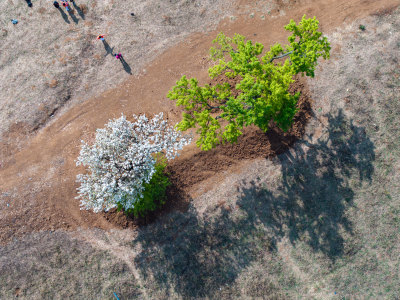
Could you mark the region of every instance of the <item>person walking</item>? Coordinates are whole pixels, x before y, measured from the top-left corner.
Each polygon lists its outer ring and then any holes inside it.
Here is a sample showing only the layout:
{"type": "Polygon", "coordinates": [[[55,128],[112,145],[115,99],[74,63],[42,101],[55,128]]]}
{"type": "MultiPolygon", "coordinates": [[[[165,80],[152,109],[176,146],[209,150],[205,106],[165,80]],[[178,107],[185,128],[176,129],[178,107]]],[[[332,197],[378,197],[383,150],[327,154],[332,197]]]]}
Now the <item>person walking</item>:
{"type": "Polygon", "coordinates": [[[119,60],[121,59],[122,55],[121,53],[117,53],[119,54],[114,54],[115,58],[119,60]]]}
{"type": "Polygon", "coordinates": [[[98,40],[104,41],[105,36],[106,35],[102,34],[98,36],[97,39],[98,40]]]}
{"type": "Polygon", "coordinates": [[[70,11],[70,7],[67,1],[63,1],[62,5],[65,7],[67,11],[70,11]]]}

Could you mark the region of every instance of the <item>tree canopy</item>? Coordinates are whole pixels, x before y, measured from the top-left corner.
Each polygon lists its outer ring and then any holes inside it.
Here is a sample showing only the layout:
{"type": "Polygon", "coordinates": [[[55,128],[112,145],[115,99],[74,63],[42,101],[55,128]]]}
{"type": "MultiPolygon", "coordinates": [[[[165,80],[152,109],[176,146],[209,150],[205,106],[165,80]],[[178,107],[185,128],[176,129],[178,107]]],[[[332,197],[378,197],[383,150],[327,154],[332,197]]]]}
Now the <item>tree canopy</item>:
{"type": "Polygon", "coordinates": [[[107,123],[105,128],[97,129],[94,143],[90,146],[82,140],[82,147],[76,164],[85,166],[90,173],[77,175],[77,181],[81,183],[78,189],[78,199],[81,199],[81,209],[91,209],[96,212],[118,207],[127,211],[132,210],[136,214],[143,214],[148,210],[155,209],[154,197],[158,195],[160,190],[165,190],[167,182],[162,175],[163,165],[157,165],[157,155],[161,154],[167,159],[174,159],[182,147],[190,143],[190,138],[184,137],[181,132],[177,131],[163,119],[163,114],[161,113],[149,120],[145,115],[135,116],[135,122],[130,122],[123,116],[117,119],[111,120],[107,123]]]}
{"type": "Polygon", "coordinates": [[[213,79],[219,76],[226,78],[235,78],[238,82],[235,87],[231,87],[228,82],[200,86],[197,79],[183,76],[168,93],[168,98],[175,101],[177,106],[183,107],[183,120],[177,124],[177,128],[183,132],[191,128],[197,128],[197,132],[200,136],[196,143],[202,150],[208,150],[220,143],[235,142],[240,135],[244,126],[255,125],[267,132],[271,121],[285,131],[291,126],[293,118],[297,111],[296,107],[299,93],[293,95],[288,92],[290,84],[294,82],[294,76],[300,73],[307,76],[314,77],[314,73],[319,57],[329,59],[330,45],[327,39],[318,30],[318,20],[304,16],[298,25],[292,20],[284,28],[292,33],[288,38],[288,44],[283,46],[277,43],[270,47],[269,51],[263,54],[264,45],[247,40],[244,36],[236,34],[231,38],[220,32],[213,42],[217,46],[210,48],[210,58],[217,63],[209,69],[209,76],[213,79]]]}

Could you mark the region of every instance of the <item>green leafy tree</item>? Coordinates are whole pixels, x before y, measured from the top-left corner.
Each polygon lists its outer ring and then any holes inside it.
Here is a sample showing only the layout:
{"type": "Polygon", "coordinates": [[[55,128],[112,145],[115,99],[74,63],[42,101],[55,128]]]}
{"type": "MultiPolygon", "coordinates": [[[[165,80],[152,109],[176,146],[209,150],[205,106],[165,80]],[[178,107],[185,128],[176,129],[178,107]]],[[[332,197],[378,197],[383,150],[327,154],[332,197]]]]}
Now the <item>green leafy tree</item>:
{"type": "Polygon", "coordinates": [[[299,92],[293,95],[288,92],[290,84],[294,82],[295,75],[300,73],[307,76],[314,77],[314,72],[319,57],[329,59],[330,45],[327,39],[318,30],[318,19],[303,17],[298,25],[292,20],[284,28],[292,33],[288,38],[289,43],[284,46],[278,43],[272,46],[269,51],[262,55],[264,48],[262,44],[246,40],[244,36],[237,34],[232,38],[220,33],[213,42],[217,46],[210,49],[211,59],[217,62],[214,66],[209,69],[209,77],[214,78],[221,76],[228,78],[236,78],[238,83],[233,88],[227,82],[220,84],[200,86],[196,78],[187,79],[184,75],[169,92],[168,97],[184,109],[182,121],[177,124],[177,128],[182,131],[197,127],[197,132],[200,136],[196,143],[204,150],[208,150],[220,143],[235,142],[240,135],[244,126],[255,125],[267,132],[271,121],[285,131],[291,126],[293,118],[297,111],[296,105],[299,97],[299,92]]]}

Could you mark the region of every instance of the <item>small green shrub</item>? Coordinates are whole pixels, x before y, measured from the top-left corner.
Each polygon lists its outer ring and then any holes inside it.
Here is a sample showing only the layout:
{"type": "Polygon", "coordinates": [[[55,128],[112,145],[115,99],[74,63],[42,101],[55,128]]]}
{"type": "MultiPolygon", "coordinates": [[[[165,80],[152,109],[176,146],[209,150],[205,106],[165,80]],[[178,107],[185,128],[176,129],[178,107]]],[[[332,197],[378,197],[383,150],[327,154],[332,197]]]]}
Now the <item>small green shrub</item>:
{"type": "MultiPolygon", "coordinates": [[[[166,196],[166,189],[171,184],[166,173],[165,174],[165,169],[167,165],[166,159],[161,156],[157,158],[157,162],[155,166],[155,172],[152,177],[149,183],[143,183],[144,188],[143,197],[136,202],[134,207],[123,211],[128,215],[132,215],[135,217],[143,217],[150,212],[155,210],[165,204],[166,196]]],[[[123,209],[123,203],[118,203],[118,209],[119,211],[123,209]]]]}

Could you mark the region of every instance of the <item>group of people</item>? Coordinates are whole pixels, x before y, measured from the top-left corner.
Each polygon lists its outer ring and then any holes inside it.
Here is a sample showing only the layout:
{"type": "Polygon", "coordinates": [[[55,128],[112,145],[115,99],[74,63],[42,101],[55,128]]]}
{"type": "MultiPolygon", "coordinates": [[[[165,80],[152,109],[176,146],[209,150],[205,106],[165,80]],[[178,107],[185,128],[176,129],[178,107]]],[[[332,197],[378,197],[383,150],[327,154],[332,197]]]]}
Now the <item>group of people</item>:
{"type": "MultiPolygon", "coordinates": [[[[61,0],[62,4],[66,9],[68,11],[70,11],[70,7],[68,1],[68,0],[61,0]]],[[[118,60],[122,59],[122,55],[121,53],[117,53],[112,55],[118,60]]],[[[105,35],[99,35],[97,38],[98,40],[105,41],[105,35]]],[[[58,1],[54,1],[53,4],[56,8],[60,8],[60,5],[58,1]]],[[[75,1],[73,0],[69,0],[69,1],[73,3],[75,1]]],[[[133,13],[130,15],[134,15],[133,13]]]]}
{"type": "MultiPolygon", "coordinates": [[[[62,0],[61,0],[62,4],[62,6],[64,6],[68,12],[69,10],[70,12],[70,7],[68,2],[68,0],[62,0]]],[[[57,9],[58,7],[59,9],[60,5],[58,1],[54,1],[53,4],[57,9]]],[[[71,2],[75,1],[73,0],[69,0],[71,2]]]]}
{"type": "MultiPolygon", "coordinates": [[[[69,11],[71,10],[68,1],[74,4],[75,6],[74,0],[59,0],[62,2],[62,6],[64,6],[68,12],[69,11]]],[[[114,53],[116,54],[112,54],[116,59],[121,60],[124,64],[124,61],[121,53],[114,53]]],[[[105,40],[105,36],[104,34],[97,36],[97,40],[100,40],[104,42],[102,43],[106,43],[105,40]]],[[[54,7],[56,7],[58,10],[60,7],[60,5],[58,1],[54,1],[53,3],[54,7]]],[[[18,20],[16,19],[11,19],[12,24],[16,25],[17,23],[18,25],[18,20]]],[[[28,4],[29,7],[32,7],[31,1],[29,0],[25,0],[28,4]]],[[[132,16],[134,16],[134,13],[131,13],[132,16]]]]}

